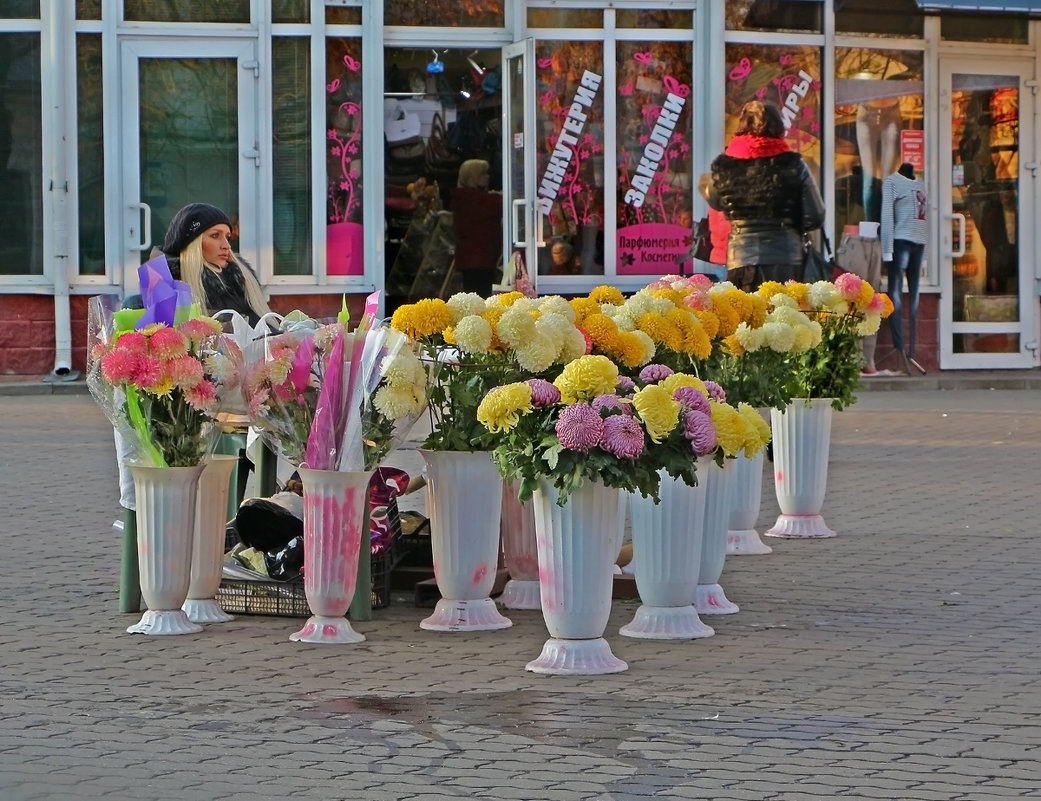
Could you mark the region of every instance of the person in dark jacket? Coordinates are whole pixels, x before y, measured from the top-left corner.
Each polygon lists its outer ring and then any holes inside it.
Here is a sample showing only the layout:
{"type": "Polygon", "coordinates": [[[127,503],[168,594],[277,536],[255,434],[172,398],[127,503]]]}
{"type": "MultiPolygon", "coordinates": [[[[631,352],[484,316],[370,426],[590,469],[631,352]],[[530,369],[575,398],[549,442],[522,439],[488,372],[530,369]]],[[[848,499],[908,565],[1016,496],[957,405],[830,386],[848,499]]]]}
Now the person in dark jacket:
{"type": "Polygon", "coordinates": [[[804,233],[820,228],[824,221],[823,201],[810,171],[800,155],[788,149],[782,116],[776,106],[758,101],[749,101],[741,109],[735,134],[725,151],[712,162],[706,197],[709,206],[722,212],[730,224],[726,261],[728,279],[743,290],[752,291],[765,281],[800,280],[802,270],[804,233]]]}
{"type": "Polygon", "coordinates": [[[187,283],[192,291],[193,299],[201,303],[203,314],[210,315],[223,310],[232,310],[241,314],[253,326],[270,310],[252,268],[232,251],[230,243],[232,224],[227,214],[217,207],[204,203],[191,203],[180,209],[174,216],[167,230],[161,251],[165,254],[173,278],[187,283]]]}
{"type": "Polygon", "coordinates": [[[502,195],[489,190],[490,166],[486,160],[472,159],[463,162],[459,170],[457,186],[452,193],[450,206],[453,216],[453,227],[455,235],[455,269],[461,275],[463,291],[474,292],[486,298],[492,293],[492,286],[497,279],[499,262],[502,252],[502,195]]]}

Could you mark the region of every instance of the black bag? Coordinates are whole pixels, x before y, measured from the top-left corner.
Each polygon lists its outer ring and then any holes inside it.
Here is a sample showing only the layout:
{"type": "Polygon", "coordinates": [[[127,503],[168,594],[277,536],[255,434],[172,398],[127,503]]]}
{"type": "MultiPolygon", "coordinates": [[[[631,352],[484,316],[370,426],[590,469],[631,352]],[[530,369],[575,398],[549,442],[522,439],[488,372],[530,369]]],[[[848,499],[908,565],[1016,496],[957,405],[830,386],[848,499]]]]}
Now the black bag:
{"type": "Polygon", "coordinates": [[[691,255],[694,259],[707,262],[711,253],[712,247],[708,217],[707,216],[700,219],[694,224],[693,233],[691,255]]]}
{"type": "Polygon", "coordinates": [[[843,271],[835,263],[830,243],[826,234],[822,229],[821,234],[826,253],[822,253],[814,247],[808,236],[804,236],[804,252],[801,281],[805,283],[813,283],[819,281],[831,281],[843,271]]]}

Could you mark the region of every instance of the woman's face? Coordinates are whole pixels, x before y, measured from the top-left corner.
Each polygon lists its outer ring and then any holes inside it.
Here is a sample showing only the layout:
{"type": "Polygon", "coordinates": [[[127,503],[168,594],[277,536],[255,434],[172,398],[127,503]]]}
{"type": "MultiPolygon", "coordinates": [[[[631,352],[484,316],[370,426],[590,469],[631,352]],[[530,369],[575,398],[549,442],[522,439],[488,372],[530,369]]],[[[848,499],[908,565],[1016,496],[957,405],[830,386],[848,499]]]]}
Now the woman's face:
{"type": "Polygon", "coordinates": [[[230,236],[232,231],[225,223],[220,223],[205,231],[202,235],[202,253],[204,261],[219,268],[223,268],[228,262],[231,255],[230,236]]]}

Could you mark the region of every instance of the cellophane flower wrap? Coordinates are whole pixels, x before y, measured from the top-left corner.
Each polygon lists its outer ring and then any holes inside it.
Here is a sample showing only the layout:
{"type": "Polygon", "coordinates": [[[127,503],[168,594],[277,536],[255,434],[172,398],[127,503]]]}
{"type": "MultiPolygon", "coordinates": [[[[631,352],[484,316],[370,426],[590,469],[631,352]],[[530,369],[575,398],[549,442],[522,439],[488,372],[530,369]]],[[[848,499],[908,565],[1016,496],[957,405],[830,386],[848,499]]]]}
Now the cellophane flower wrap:
{"type": "Polygon", "coordinates": [[[374,325],[368,316],[356,331],[348,331],[345,323],[308,324],[300,319],[280,333],[264,337],[262,353],[245,362],[241,388],[251,421],[265,441],[294,465],[327,470],[371,470],[407,436],[408,430],[425,408],[425,372],[407,338],[384,324],[374,325]]]}
{"type": "Polygon", "coordinates": [[[790,352],[786,360],[787,368],[786,390],[791,398],[830,398],[834,409],[840,410],[854,403],[863,360],[862,338],[877,332],[882,319],[892,312],[892,303],[886,295],[875,292],[871,284],[853,273],[844,273],[832,281],[820,281],[810,284],[791,282],[785,284],[765,283],[758,291],[774,307],[790,306],[801,310],[820,328],[820,336],[812,346],[804,350],[790,352]]]}
{"type": "Polygon", "coordinates": [[[589,351],[588,337],[576,326],[576,312],[570,303],[557,295],[533,300],[516,291],[484,299],[475,293],[458,293],[447,299],[426,299],[399,307],[391,317],[391,326],[411,339],[427,368],[427,396],[431,431],[423,447],[434,450],[465,451],[488,449],[491,441],[476,415],[480,402],[492,388],[533,376],[551,378],[558,374],[565,364],[589,351]]]}
{"type": "Polygon", "coordinates": [[[132,450],[134,463],[157,467],[195,466],[211,455],[220,431],[217,415],[224,399],[237,391],[237,374],[219,323],[210,317],[193,317],[175,325],[155,321],[134,329],[135,319],[139,323],[145,310],[117,310],[113,299],[100,296],[89,301],[89,342],[87,385],[93,397],[132,450]]]}
{"type": "MultiPolygon", "coordinates": [[[[693,486],[696,482],[696,454],[693,427],[687,428],[684,416],[691,410],[681,388],[664,386],[637,388],[633,381],[619,375],[618,367],[604,355],[590,354],[568,363],[553,382],[537,377],[494,388],[482,399],[477,416],[492,438],[495,461],[505,480],[518,482],[520,499],[529,499],[543,477],[557,489],[557,503],[563,505],[572,492],[590,480],[658,500],[659,469],[693,486]]],[[[706,427],[714,425],[706,414],[706,427]]],[[[708,409],[707,399],[701,406],[708,409]]]]}

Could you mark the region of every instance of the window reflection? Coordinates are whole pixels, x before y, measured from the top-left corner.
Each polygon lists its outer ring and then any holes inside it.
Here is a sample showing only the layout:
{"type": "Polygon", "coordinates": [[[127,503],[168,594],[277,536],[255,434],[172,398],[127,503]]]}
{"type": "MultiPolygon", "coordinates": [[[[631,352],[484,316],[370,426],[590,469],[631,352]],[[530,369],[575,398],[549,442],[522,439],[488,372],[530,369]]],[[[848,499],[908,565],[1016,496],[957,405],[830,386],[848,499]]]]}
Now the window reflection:
{"type": "Polygon", "coordinates": [[[538,267],[541,274],[566,276],[604,274],[604,189],[603,48],[602,42],[543,42],[536,43],[536,86],[537,108],[535,139],[537,151],[536,176],[540,220],[547,245],[540,254],[538,267]]]}
{"type": "Polygon", "coordinates": [[[504,0],[423,0],[423,2],[401,2],[401,0],[385,0],[385,25],[413,26],[503,27],[505,23],[504,0]]]}
{"type": "Polygon", "coordinates": [[[917,51],[881,50],[862,48],[836,48],[835,126],[836,177],[835,190],[835,221],[838,229],[864,221],[881,221],[881,182],[903,162],[911,162],[920,174],[924,169],[922,53],[917,51]]]}
{"type": "Polygon", "coordinates": [[[310,79],[309,39],[295,37],[275,37],[272,41],[273,70],[272,81],[274,103],[277,113],[273,115],[273,226],[272,235],[274,251],[273,267],[275,275],[309,275],[312,271],[311,220],[310,119],[309,91],[310,79]]]}
{"type": "Polygon", "coordinates": [[[104,225],[104,161],[101,36],[92,34],[79,34],[77,38],[77,121],[79,228],[79,272],[84,275],[105,275],[104,225]]]}
{"type": "Polygon", "coordinates": [[[362,118],[361,99],[362,85],[361,40],[357,38],[329,39],[326,52],[327,212],[327,272],[332,275],[361,275],[364,271],[364,259],[362,247],[362,118]]]}
{"type": "Polygon", "coordinates": [[[763,31],[819,32],[822,30],[823,6],[822,0],[800,0],[796,2],[789,0],[726,0],[726,26],[728,30],[763,31]]]}
{"type": "Polygon", "coordinates": [[[250,22],[250,0],[208,0],[202,3],[195,0],[125,0],[125,19],[130,21],[246,23],[250,22]]]}

